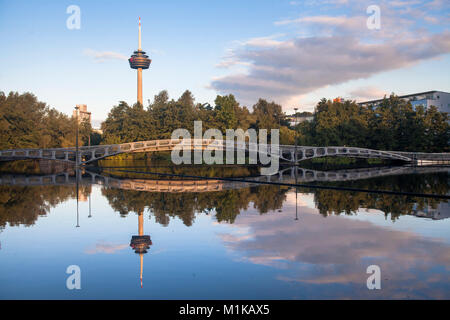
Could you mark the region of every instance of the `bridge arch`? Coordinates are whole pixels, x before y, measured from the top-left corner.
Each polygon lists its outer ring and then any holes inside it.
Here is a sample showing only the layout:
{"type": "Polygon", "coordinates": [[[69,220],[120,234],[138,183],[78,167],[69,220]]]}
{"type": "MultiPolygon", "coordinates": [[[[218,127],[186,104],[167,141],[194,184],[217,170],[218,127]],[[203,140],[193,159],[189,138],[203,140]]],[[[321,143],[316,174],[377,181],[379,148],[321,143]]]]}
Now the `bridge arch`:
{"type": "MultiPolygon", "coordinates": [[[[426,161],[430,163],[439,161],[439,164],[450,164],[450,153],[437,153],[433,154],[389,151],[385,151],[362,148],[342,146],[327,146],[327,147],[280,145],[278,150],[272,150],[268,144],[266,151],[261,151],[261,145],[245,143],[234,143],[235,150],[244,150],[247,152],[255,151],[262,154],[264,153],[272,157],[276,157],[287,162],[297,162],[316,158],[329,156],[334,157],[378,158],[404,161],[405,162],[426,161]]],[[[199,139],[165,139],[159,140],[142,141],[111,145],[102,145],[86,147],[84,146],[79,148],[79,164],[86,164],[109,157],[126,153],[154,152],[171,151],[177,147],[192,150],[219,150],[226,151],[233,146],[233,142],[227,144],[227,140],[199,139]]],[[[43,159],[75,162],[76,154],[75,148],[29,149],[0,150],[0,160],[43,159]]]]}

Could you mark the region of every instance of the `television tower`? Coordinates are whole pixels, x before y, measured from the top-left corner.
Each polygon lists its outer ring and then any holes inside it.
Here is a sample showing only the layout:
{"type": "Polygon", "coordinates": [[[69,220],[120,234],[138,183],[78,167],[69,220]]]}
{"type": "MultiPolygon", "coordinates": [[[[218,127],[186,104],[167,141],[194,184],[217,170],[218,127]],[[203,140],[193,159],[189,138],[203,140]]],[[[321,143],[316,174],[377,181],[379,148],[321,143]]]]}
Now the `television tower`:
{"type": "Polygon", "coordinates": [[[133,55],[129,59],[129,64],[132,69],[137,69],[137,101],[143,106],[142,83],[142,69],[148,69],[150,65],[151,61],[144,51],[142,51],[141,44],[141,20],[139,16],[139,40],[138,44],[139,46],[137,51],[134,51],[133,55]]]}

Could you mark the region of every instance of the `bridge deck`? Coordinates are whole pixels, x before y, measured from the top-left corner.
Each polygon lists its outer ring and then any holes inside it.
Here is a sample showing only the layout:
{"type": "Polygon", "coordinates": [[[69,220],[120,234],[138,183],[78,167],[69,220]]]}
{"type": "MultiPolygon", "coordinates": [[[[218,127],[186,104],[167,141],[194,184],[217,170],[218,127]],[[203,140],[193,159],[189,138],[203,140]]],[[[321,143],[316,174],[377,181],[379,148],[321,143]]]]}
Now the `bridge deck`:
{"type": "MultiPolygon", "coordinates": [[[[276,157],[287,162],[296,162],[321,157],[331,156],[365,158],[376,158],[396,160],[421,164],[450,164],[450,153],[423,153],[375,150],[364,148],[341,146],[316,147],[312,146],[274,145],[269,145],[249,143],[238,143],[234,141],[206,139],[166,139],[162,140],[143,141],[112,145],[83,146],[79,148],[79,158],[78,163],[85,164],[115,155],[126,153],[157,152],[179,150],[218,150],[225,152],[232,150],[251,153],[253,152],[260,155],[264,154],[271,157],[276,157]]],[[[76,162],[76,148],[28,149],[0,150],[0,160],[7,161],[25,159],[46,159],[76,162]]]]}

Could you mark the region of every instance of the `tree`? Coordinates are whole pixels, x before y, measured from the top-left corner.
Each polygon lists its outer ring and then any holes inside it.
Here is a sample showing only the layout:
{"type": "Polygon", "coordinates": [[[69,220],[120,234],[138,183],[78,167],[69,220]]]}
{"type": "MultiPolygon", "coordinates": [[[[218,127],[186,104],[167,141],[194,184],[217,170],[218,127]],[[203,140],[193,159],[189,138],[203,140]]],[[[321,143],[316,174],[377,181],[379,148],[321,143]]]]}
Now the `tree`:
{"type": "MultiPolygon", "coordinates": [[[[76,120],[54,109],[49,107],[44,103],[39,101],[33,94],[29,93],[20,94],[16,92],[10,92],[7,97],[3,92],[0,92],[0,148],[5,149],[28,148],[45,148],[68,147],[75,145],[76,125],[76,120]]],[[[81,136],[82,141],[86,141],[91,131],[90,124],[82,128],[81,136]]]]}
{"type": "Polygon", "coordinates": [[[189,90],[186,90],[182,95],[177,102],[180,105],[187,108],[193,109],[194,107],[194,102],[195,100],[192,94],[189,90]]]}
{"type": "Polygon", "coordinates": [[[167,90],[164,90],[154,96],[154,99],[153,104],[150,105],[150,109],[154,107],[159,107],[164,106],[168,103],[169,99],[169,96],[167,90]]]}
{"type": "Polygon", "coordinates": [[[271,129],[280,128],[281,123],[283,116],[282,109],[281,105],[277,104],[274,102],[270,102],[270,103],[263,99],[259,99],[257,103],[253,107],[253,113],[256,119],[256,129],[265,129],[269,130],[271,129]]]}
{"type": "Polygon", "coordinates": [[[226,96],[222,96],[218,95],[215,100],[216,119],[218,123],[218,129],[224,132],[228,129],[235,129],[237,124],[236,109],[239,108],[239,103],[236,101],[234,96],[230,94],[230,95],[226,96]]]}
{"type": "Polygon", "coordinates": [[[118,106],[113,107],[113,108],[108,115],[107,119],[102,123],[103,137],[106,144],[116,144],[128,142],[149,140],[154,139],[156,134],[155,129],[155,120],[150,117],[149,111],[144,110],[142,106],[138,103],[130,107],[126,102],[121,101],[118,106]]]}
{"type": "Polygon", "coordinates": [[[425,140],[428,142],[426,147],[428,152],[436,152],[449,151],[450,133],[449,126],[449,117],[447,113],[439,112],[435,106],[430,106],[426,111],[424,116],[425,136],[425,140]]]}

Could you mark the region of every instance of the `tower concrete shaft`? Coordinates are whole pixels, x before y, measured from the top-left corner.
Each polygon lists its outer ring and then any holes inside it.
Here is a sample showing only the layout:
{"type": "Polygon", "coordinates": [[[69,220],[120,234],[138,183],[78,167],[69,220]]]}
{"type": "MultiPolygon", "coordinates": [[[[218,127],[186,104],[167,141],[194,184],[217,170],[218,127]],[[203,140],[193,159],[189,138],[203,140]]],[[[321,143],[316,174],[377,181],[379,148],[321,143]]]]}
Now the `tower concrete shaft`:
{"type": "Polygon", "coordinates": [[[140,69],[137,69],[137,101],[142,105],[143,105],[143,101],[142,86],[142,68],[138,68],[140,69]]]}

